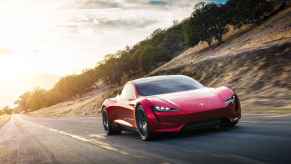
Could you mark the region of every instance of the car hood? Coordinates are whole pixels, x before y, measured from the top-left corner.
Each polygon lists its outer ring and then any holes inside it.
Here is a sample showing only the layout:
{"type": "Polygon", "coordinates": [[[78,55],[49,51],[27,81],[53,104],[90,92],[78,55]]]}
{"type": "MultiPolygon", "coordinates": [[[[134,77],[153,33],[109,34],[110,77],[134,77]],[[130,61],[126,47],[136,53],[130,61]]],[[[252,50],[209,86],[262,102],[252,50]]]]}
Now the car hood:
{"type": "MultiPolygon", "coordinates": [[[[211,110],[216,109],[225,108],[226,106],[224,102],[224,99],[215,89],[211,88],[202,88],[204,89],[190,90],[192,91],[177,92],[168,94],[156,95],[155,97],[164,103],[165,103],[171,106],[174,106],[180,110],[184,112],[195,112],[211,110]]],[[[231,95],[231,93],[228,94],[231,95]]]]}

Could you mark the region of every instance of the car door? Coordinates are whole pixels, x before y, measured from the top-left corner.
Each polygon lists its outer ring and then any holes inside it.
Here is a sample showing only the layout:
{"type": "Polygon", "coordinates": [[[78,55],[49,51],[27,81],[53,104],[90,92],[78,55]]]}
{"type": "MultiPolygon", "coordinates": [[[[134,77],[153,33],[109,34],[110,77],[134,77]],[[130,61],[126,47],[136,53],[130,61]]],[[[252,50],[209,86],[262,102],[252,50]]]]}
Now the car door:
{"type": "Polygon", "coordinates": [[[121,94],[119,99],[120,109],[119,114],[120,120],[116,121],[120,124],[131,127],[134,127],[135,123],[134,115],[135,111],[135,107],[133,104],[136,98],[136,94],[134,86],[130,83],[127,83],[124,87],[121,94]]]}

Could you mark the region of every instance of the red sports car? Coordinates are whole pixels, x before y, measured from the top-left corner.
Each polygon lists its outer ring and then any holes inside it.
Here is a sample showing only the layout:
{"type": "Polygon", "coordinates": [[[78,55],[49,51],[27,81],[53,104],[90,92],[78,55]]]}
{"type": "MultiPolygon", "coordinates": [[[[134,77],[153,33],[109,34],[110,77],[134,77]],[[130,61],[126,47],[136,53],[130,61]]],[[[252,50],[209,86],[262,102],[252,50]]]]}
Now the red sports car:
{"type": "Polygon", "coordinates": [[[194,129],[197,128],[215,125],[219,125],[232,127],[236,125],[241,117],[241,109],[239,99],[233,90],[226,87],[212,88],[208,88],[189,77],[181,75],[169,75],[167,76],[156,76],[134,80],[126,83],[120,95],[114,98],[110,98],[105,100],[102,106],[102,117],[104,128],[108,135],[118,134],[125,129],[134,129],[138,132],[142,140],[148,140],[157,134],[167,132],[177,133],[186,128],[194,129]]]}

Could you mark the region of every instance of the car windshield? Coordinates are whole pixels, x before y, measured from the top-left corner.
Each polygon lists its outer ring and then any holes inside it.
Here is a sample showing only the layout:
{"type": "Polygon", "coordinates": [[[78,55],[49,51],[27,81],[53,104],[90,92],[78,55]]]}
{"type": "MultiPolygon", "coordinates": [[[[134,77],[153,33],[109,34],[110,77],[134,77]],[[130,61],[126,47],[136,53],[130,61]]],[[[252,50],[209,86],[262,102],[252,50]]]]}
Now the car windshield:
{"type": "Polygon", "coordinates": [[[181,76],[183,77],[162,78],[154,80],[149,80],[138,82],[136,84],[138,90],[140,95],[143,96],[149,96],[177,92],[192,90],[194,90],[205,87],[203,85],[196,81],[191,78],[185,77],[181,76]]]}

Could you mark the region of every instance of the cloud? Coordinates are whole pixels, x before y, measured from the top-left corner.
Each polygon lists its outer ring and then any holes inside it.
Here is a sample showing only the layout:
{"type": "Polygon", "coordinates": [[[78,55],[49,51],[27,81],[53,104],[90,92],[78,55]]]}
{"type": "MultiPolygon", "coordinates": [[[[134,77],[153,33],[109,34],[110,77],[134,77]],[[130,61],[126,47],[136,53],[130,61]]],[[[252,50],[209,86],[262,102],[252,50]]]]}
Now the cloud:
{"type": "Polygon", "coordinates": [[[112,8],[141,8],[158,7],[162,7],[160,8],[167,7],[189,7],[189,5],[191,6],[200,1],[203,1],[201,0],[154,0],[80,0],[75,3],[78,4],[80,8],[97,8],[101,9],[112,8]]]}
{"type": "Polygon", "coordinates": [[[133,20],[123,19],[125,20],[118,19],[114,20],[106,19],[100,19],[95,21],[96,25],[96,26],[100,27],[109,28],[117,28],[115,27],[120,28],[144,28],[148,26],[152,25],[158,22],[157,20],[145,19],[133,20]]]}
{"type": "Polygon", "coordinates": [[[201,0],[135,0],[78,0],[75,5],[77,11],[77,15],[72,14],[72,18],[70,22],[62,26],[68,29],[73,32],[77,32],[85,28],[91,28],[91,31],[100,31],[100,29],[115,30],[114,28],[119,29],[137,29],[160,25],[161,28],[168,26],[175,20],[180,20],[185,17],[189,16],[195,4],[201,1],[201,0]]]}
{"type": "Polygon", "coordinates": [[[74,19],[74,24],[67,25],[67,27],[73,29],[82,28],[86,27],[91,28],[98,30],[103,29],[109,29],[116,28],[118,29],[123,28],[128,29],[145,28],[149,26],[153,25],[159,22],[157,19],[144,17],[138,17],[140,18],[134,17],[129,17],[125,18],[119,17],[100,17],[93,15],[88,15],[84,18],[76,19],[74,19]]]}
{"type": "Polygon", "coordinates": [[[96,8],[94,9],[98,8],[102,9],[107,8],[120,8],[122,7],[122,3],[121,3],[117,1],[99,0],[81,0],[76,2],[78,3],[76,4],[79,4],[79,8],[96,8]]]}

